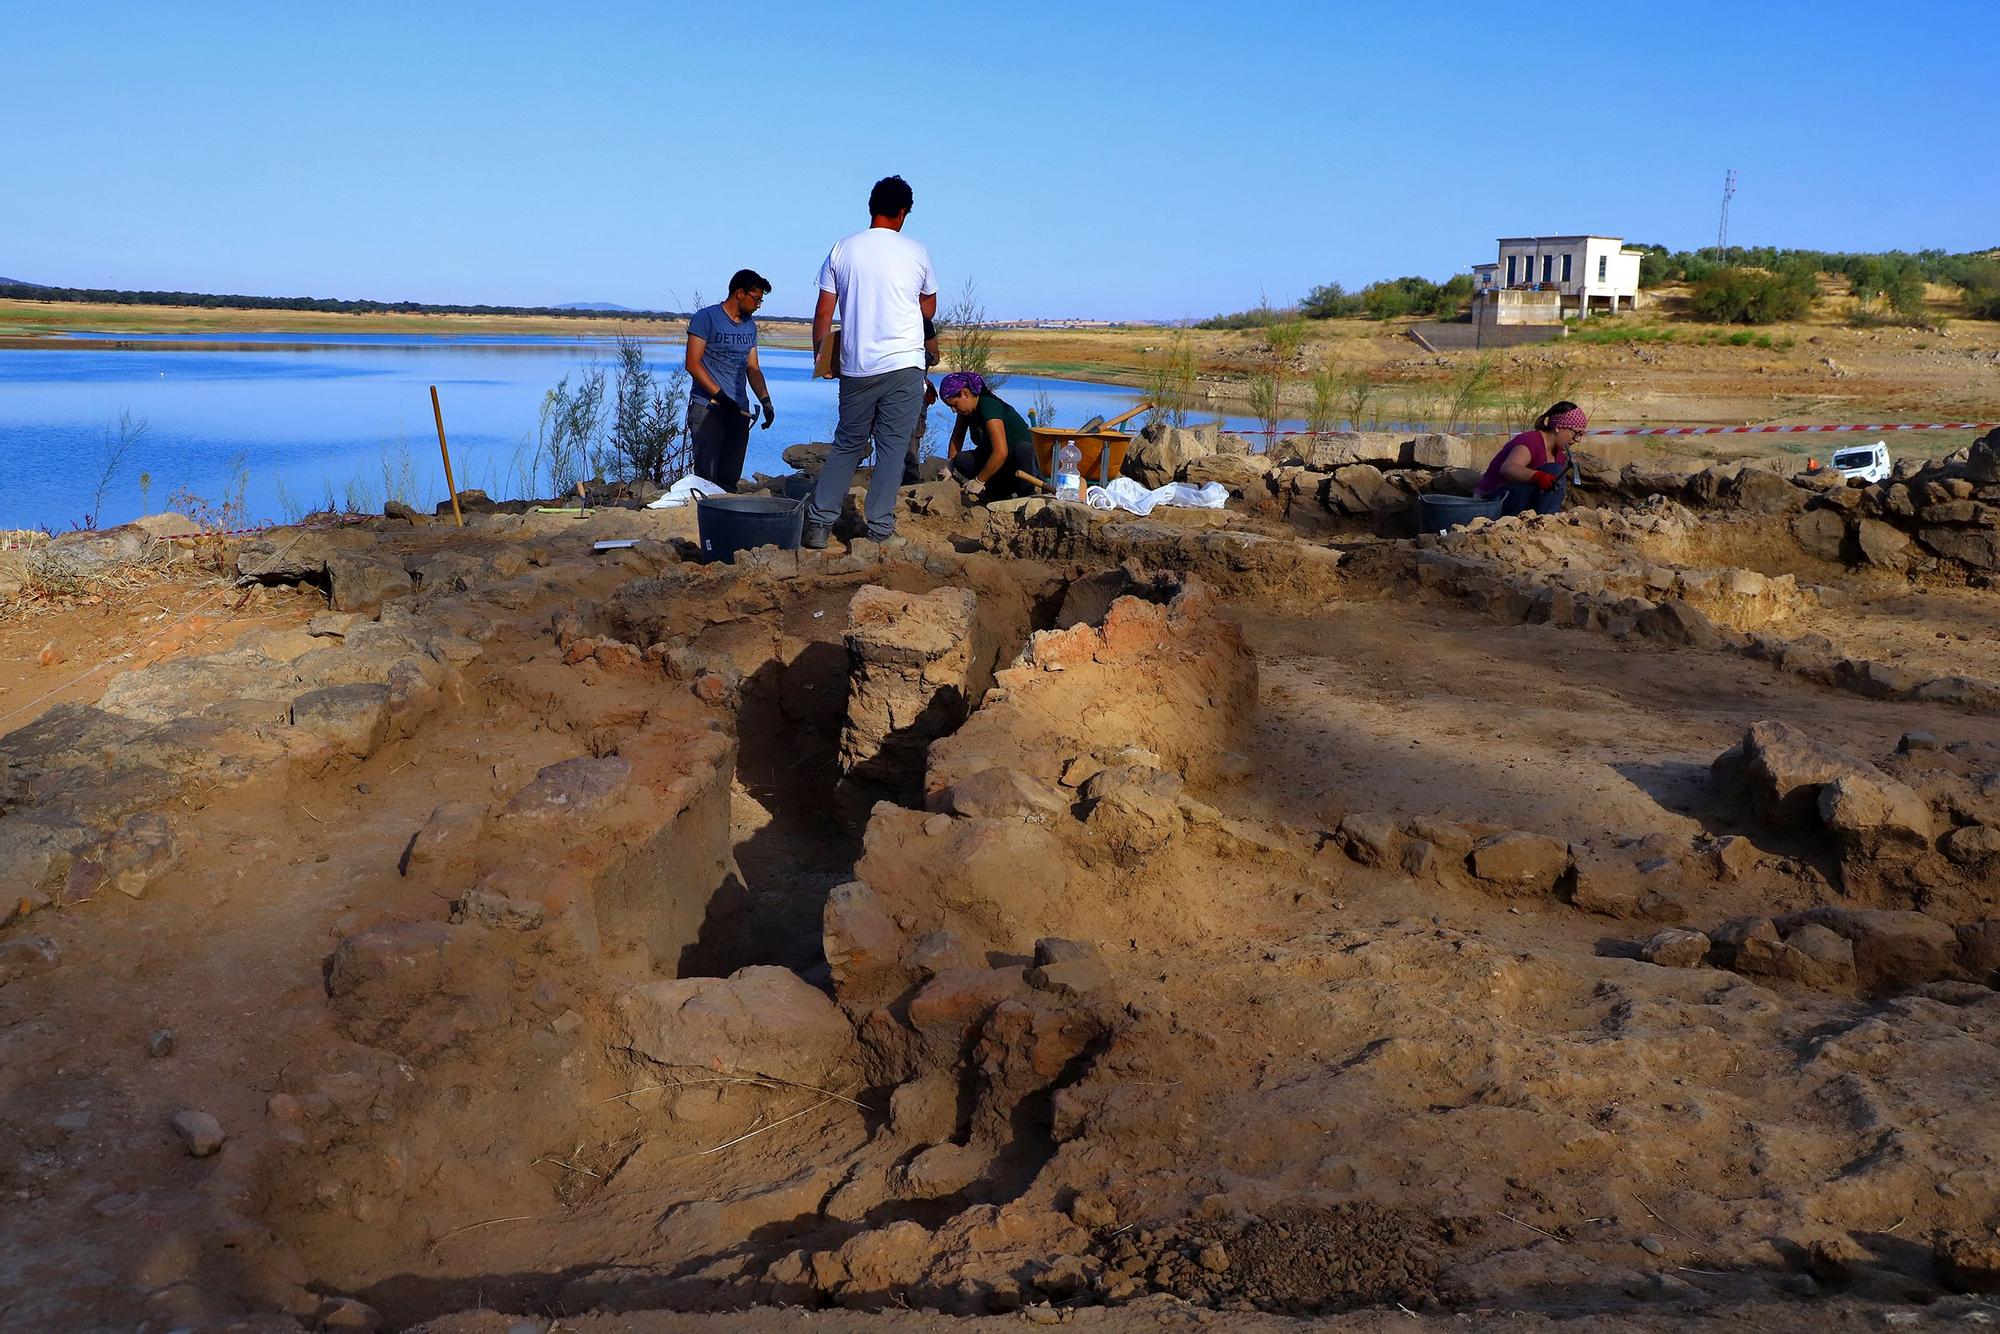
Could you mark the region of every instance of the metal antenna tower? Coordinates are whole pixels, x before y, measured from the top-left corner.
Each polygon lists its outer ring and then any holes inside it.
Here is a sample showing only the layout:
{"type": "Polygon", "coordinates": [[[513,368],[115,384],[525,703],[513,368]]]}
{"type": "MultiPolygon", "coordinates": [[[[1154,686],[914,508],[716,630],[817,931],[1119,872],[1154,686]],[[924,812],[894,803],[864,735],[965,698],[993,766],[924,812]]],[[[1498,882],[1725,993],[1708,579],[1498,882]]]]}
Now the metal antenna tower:
{"type": "Polygon", "coordinates": [[[1716,246],[1718,253],[1718,260],[1722,259],[1726,250],[1730,202],[1735,193],[1738,174],[1735,169],[1727,169],[1722,197],[1716,246]]]}

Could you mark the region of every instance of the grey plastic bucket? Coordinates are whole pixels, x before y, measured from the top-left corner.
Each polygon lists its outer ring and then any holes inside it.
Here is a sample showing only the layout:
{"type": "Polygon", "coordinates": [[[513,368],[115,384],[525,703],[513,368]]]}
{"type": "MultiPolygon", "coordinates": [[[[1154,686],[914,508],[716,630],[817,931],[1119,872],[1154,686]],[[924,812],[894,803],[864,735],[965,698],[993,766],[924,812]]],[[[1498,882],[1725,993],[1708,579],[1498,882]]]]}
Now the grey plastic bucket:
{"type": "Polygon", "coordinates": [[[1499,518],[1505,502],[1505,497],[1480,498],[1430,494],[1418,496],[1418,533],[1441,533],[1456,525],[1463,525],[1478,517],[1499,518]]]}
{"type": "Polygon", "coordinates": [[[735,553],[765,545],[793,551],[799,547],[803,529],[805,501],[762,495],[700,497],[697,502],[698,535],[704,560],[733,562],[735,553]]]}

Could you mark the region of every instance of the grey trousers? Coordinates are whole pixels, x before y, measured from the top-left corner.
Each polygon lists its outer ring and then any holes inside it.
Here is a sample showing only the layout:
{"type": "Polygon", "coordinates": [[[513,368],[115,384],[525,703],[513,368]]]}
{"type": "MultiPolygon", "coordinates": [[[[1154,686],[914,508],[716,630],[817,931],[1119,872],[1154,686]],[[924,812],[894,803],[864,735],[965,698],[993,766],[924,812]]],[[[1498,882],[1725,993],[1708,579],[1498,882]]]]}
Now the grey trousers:
{"type": "Polygon", "coordinates": [[[864,506],[868,537],[881,541],[894,534],[896,493],[902,479],[902,466],[923,407],[924,371],[913,366],[872,376],[840,378],[838,419],[831,450],[818,479],[806,516],[812,524],[830,528],[840,517],[842,504],[856,471],[873,442],[875,463],[864,506]]]}

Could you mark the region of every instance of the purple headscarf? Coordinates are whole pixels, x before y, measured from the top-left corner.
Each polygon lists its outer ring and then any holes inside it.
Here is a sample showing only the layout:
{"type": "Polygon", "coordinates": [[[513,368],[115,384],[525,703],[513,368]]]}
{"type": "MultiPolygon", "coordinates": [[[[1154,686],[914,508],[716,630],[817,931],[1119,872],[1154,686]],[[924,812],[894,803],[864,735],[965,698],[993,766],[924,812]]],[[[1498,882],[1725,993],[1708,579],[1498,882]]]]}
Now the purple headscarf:
{"type": "Polygon", "coordinates": [[[961,392],[969,391],[976,397],[983,396],[987,389],[982,376],[975,372],[961,371],[947,374],[941,380],[939,386],[939,395],[943,398],[951,398],[961,392]]]}

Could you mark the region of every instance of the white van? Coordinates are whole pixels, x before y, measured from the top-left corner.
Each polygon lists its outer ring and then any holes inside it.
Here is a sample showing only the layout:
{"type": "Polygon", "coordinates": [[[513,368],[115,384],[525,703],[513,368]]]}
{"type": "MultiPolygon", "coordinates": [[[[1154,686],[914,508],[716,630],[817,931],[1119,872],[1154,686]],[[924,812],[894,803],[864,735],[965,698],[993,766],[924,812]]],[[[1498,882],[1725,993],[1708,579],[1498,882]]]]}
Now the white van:
{"type": "Polygon", "coordinates": [[[1891,473],[1891,464],[1886,442],[1879,440],[1872,445],[1839,450],[1833,454],[1829,465],[1851,481],[1857,479],[1869,483],[1887,482],[1891,473]]]}

